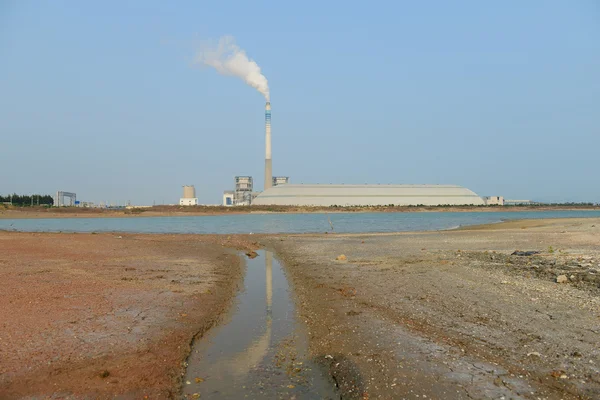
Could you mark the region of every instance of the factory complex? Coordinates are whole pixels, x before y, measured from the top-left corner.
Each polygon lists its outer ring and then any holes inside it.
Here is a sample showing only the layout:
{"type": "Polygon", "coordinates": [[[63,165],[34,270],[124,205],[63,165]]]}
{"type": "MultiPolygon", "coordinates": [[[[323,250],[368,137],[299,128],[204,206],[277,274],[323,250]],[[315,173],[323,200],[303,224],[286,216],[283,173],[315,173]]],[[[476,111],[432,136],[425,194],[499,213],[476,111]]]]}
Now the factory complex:
{"type": "Polygon", "coordinates": [[[264,192],[255,192],[253,178],[249,176],[235,176],[235,189],[224,192],[222,205],[227,206],[267,205],[288,206],[316,206],[320,207],[337,206],[408,206],[471,205],[475,206],[488,205],[504,205],[504,199],[499,196],[483,198],[472,191],[464,187],[453,185],[404,184],[392,185],[366,184],[362,185],[316,184],[289,184],[289,177],[273,177],[272,171],[271,124],[271,103],[267,102],[265,106],[265,149],[264,192]]]}
{"type": "MultiPolygon", "coordinates": [[[[288,176],[273,176],[272,167],[271,132],[271,102],[265,104],[265,142],[264,191],[256,191],[253,176],[235,176],[233,188],[224,192],[221,205],[229,207],[254,205],[261,206],[345,207],[376,206],[451,206],[520,205],[533,204],[527,200],[505,200],[502,196],[482,197],[467,188],[455,185],[403,184],[291,184],[288,176]]],[[[90,203],[77,202],[75,193],[59,191],[56,195],[54,204],[58,206],[72,206],[95,207],[90,203]]],[[[183,195],[179,201],[179,206],[200,206],[194,185],[183,185],[183,195]]],[[[136,208],[128,204],[127,208],[136,208]]]]}

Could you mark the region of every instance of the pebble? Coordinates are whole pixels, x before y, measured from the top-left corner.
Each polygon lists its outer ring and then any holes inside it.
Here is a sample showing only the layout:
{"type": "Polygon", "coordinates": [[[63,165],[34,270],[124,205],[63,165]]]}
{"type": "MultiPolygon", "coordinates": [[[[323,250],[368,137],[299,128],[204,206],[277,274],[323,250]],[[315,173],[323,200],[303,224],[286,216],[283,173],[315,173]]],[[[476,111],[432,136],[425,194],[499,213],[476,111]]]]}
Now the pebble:
{"type": "Polygon", "coordinates": [[[568,281],[568,279],[566,275],[560,275],[556,277],[556,283],[567,283],[568,281]]]}

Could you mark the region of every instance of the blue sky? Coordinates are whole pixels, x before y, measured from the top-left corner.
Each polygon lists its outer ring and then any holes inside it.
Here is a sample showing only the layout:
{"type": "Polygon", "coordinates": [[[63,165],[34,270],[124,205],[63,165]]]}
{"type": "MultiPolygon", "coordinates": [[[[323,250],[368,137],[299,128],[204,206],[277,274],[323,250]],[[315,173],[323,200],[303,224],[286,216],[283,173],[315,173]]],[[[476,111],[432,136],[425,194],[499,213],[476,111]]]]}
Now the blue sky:
{"type": "Polygon", "coordinates": [[[230,34],[262,68],[271,86],[274,175],[289,175],[293,183],[432,183],[465,185],[479,194],[553,201],[600,201],[600,4],[597,0],[565,1],[345,2],[146,1],[98,2],[5,0],[0,2],[0,193],[75,191],[81,200],[145,204],[178,202],[183,184],[195,184],[201,203],[217,203],[236,175],[252,175],[261,189],[264,163],[264,97],[237,78],[220,76],[215,71],[192,65],[200,42],[230,34]]]}

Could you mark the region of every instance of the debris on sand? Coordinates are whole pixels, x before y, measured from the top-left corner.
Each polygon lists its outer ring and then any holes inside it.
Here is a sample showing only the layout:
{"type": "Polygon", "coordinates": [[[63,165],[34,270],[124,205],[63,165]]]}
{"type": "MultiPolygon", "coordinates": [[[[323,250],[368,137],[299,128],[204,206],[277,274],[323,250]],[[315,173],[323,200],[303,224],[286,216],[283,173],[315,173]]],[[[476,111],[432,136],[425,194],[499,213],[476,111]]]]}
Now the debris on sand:
{"type": "Polygon", "coordinates": [[[346,261],[347,259],[348,258],[344,255],[342,254],[337,257],[336,258],[337,261],[346,261]]]}
{"type": "Polygon", "coordinates": [[[253,259],[257,257],[258,256],[258,252],[257,254],[256,252],[251,250],[252,251],[247,251],[245,254],[248,258],[253,259]]]}
{"type": "Polygon", "coordinates": [[[104,370],[100,373],[100,377],[103,378],[107,378],[110,374],[110,372],[106,370],[104,370]]]}
{"type": "Polygon", "coordinates": [[[541,253],[538,251],[524,251],[516,250],[510,255],[523,256],[531,256],[536,255],[541,253]]]}
{"type": "Polygon", "coordinates": [[[356,296],[357,292],[357,290],[353,287],[345,287],[338,289],[338,291],[342,296],[347,297],[352,297],[356,296]]]}

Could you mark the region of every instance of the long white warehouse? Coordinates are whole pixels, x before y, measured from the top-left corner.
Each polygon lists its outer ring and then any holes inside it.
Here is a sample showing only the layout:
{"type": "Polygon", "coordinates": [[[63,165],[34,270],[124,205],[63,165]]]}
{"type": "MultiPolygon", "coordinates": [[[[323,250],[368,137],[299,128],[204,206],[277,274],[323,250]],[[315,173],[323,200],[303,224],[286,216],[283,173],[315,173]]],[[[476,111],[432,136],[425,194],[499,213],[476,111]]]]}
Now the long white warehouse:
{"type": "Polygon", "coordinates": [[[324,206],[374,206],[397,205],[401,206],[414,205],[436,206],[441,205],[485,205],[483,199],[472,191],[463,187],[454,185],[336,185],[314,184],[299,185],[295,184],[287,184],[269,188],[256,197],[252,204],[259,205],[324,206]]]}

